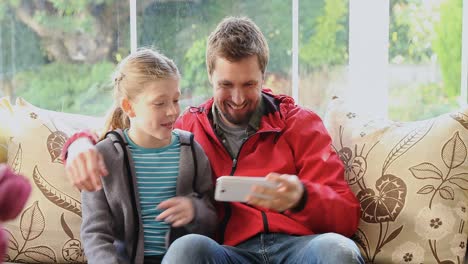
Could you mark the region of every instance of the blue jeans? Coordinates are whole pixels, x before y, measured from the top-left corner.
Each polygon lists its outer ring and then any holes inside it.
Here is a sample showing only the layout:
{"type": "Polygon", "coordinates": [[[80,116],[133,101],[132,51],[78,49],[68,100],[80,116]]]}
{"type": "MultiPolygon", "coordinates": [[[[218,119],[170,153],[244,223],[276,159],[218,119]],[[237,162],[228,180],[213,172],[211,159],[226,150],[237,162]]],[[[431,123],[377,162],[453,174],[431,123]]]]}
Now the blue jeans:
{"type": "Polygon", "coordinates": [[[282,234],[269,233],[271,234],[260,234],[234,247],[220,245],[212,239],[201,235],[193,234],[187,235],[175,240],[168,250],[163,260],[162,264],[209,263],[217,264],[222,263],[244,264],[249,263],[350,263],[364,263],[359,250],[355,243],[350,239],[335,233],[329,233],[316,235],[302,236],[293,236],[282,234]]]}

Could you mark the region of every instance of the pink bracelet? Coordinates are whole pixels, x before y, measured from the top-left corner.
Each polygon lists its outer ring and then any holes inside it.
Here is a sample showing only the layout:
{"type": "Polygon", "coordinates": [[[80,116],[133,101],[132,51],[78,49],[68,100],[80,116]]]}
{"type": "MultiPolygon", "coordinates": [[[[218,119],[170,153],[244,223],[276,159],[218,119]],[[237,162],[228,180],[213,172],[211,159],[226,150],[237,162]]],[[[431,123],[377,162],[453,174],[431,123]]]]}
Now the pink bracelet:
{"type": "Polygon", "coordinates": [[[87,138],[91,141],[93,145],[97,144],[98,138],[96,134],[88,130],[84,130],[74,134],[67,140],[62,148],[61,154],[60,156],[65,166],[68,155],[68,149],[73,142],[80,138],[87,138]]]}

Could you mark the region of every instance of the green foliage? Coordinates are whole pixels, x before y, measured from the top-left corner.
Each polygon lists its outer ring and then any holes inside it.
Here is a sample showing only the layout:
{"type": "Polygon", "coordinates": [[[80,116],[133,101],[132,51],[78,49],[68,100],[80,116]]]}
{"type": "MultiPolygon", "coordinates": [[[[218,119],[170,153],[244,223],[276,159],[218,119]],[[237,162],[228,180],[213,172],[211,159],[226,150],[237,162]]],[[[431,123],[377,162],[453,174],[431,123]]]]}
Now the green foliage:
{"type": "Polygon", "coordinates": [[[411,87],[405,87],[405,89],[397,89],[390,91],[389,100],[391,103],[389,109],[389,115],[392,120],[401,121],[407,121],[422,120],[443,114],[457,109],[457,105],[456,98],[448,96],[446,89],[440,84],[432,83],[423,85],[411,87]]]}
{"type": "Polygon", "coordinates": [[[22,23],[18,21],[11,15],[7,15],[3,20],[0,20],[0,77],[8,79],[18,72],[35,68],[45,63],[45,59],[40,47],[40,40],[37,35],[22,23]]]}
{"type": "Polygon", "coordinates": [[[91,0],[76,0],[72,1],[68,0],[48,0],[48,2],[52,3],[55,9],[60,10],[66,15],[71,15],[74,13],[79,12],[87,8],[88,5],[93,4],[100,4],[104,2],[105,1],[99,0],[101,1],[91,0]]]}
{"type": "Polygon", "coordinates": [[[94,29],[92,20],[96,18],[91,13],[94,9],[99,9],[101,4],[111,4],[122,0],[54,0],[40,1],[43,3],[36,3],[32,1],[10,0],[3,0],[0,4],[0,20],[3,20],[7,14],[13,12],[22,5],[39,6],[44,8],[42,10],[36,9],[34,15],[34,19],[38,24],[51,30],[57,30],[65,32],[70,32],[78,30],[82,30],[86,32],[93,32],[94,29]],[[49,8],[50,6],[54,8],[49,8]]]}
{"type": "Polygon", "coordinates": [[[194,42],[193,44],[186,53],[184,59],[182,66],[183,67],[182,74],[182,81],[181,85],[183,89],[182,93],[186,94],[188,93],[197,96],[210,95],[210,85],[208,81],[207,74],[205,58],[206,38],[204,38],[194,42]]]}
{"type": "MultiPolygon", "coordinates": [[[[291,9],[291,2],[282,0],[272,0],[265,4],[263,0],[203,0],[199,1],[175,2],[158,2],[146,8],[138,21],[139,45],[156,47],[174,60],[181,70],[183,79],[181,85],[185,96],[211,95],[205,64],[205,46],[207,36],[225,16],[247,16],[253,19],[263,32],[269,44],[270,52],[270,59],[267,71],[278,76],[289,76],[291,67],[292,30],[291,9]]],[[[332,65],[347,63],[347,52],[348,32],[347,28],[348,0],[316,0],[316,1],[300,1],[300,49],[301,67],[326,67],[332,65]]]]}
{"type": "Polygon", "coordinates": [[[403,61],[408,59],[408,44],[411,44],[409,35],[411,23],[410,18],[411,18],[409,10],[407,1],[391,0],[390,3],[390,15],[389,48],[389,60],[392,62],[396,62],[403,61]]]}
{"type": "Polygon", "coordinates": [[[431,57],[433,53],[431,46],[431,40],[434,33],[432,24],[436,17],[434,8],[430,5],[422,0],[390,0],[390,20],[389,43],[389,61],[396,64],[418,64],[430,62],[431,57]]]}
{"type": "Polygon", "coordinates": [[[77,16],[72,12],[68,9],[62,10],[63,14],[56,16],[52,16],[48,13],[44,11],[36,11],[34,15],[34,19],[40,24],[45,27],[51,30],[56,30],[66,32],[72,32],[78,29],[82,30],[86,32],[93,32],[94,28],[92,26],[93,24],[91,20],[89,20],[93,18],[90,16],[77,16]]]}
{"type": "Polygon", "coordinates": [[[438,57],[438,60],[441,67],[444,83],[448,96],[453,97],[459,95],[461,78],[461,59],[462,25],[462,0],[447,0],[441,4],[440,11],[440,21],[435,24],[436,37],[433,43],[433,48],[438,57]]]}
{"type": "Polygon", "coordinates": [[[147,7],[138,21],[139,45],[155,47],[174,60],[181,70],[183,79],[181,85],[186,96],[211,95],[205,63],[206,40],[209,34],[225,16],[249,16],[261,29],[268,41],[270,50],[270,59],[267,71],[286,76],[289,75],[291,62],[291,2],[282,0],[272,0],[266,5],[263,0],[234,0],[202,0],[200,1],[172,2],[159,2],[147,7]]]}
{"type": "Polygon", "coordinates": [[[197,2],[192,1],[180,2],[155,3],[146,8],[138,20],[138,40],[139,46],[150,46],[159,50],[167,56],[174,60],[180,70],[182,75],[181,88],[183,93],[182,98],[188,98],[201,94],[205,96],[210,96],[211,92],[206,92],[210,87],[206,71],[205,60],[206,38],[211,30],[210,26],[215,25],[222,16],[219,12],[221,3],[213,0],[206,0],[197,2]],[[196,13],[196,19],[193,18],[196,13]]]}
{"type": "Polygon", "coordinates": [[[289,76],[291,67],[292,31],[292,21],[291,17],[292,11],[292,6],[291,1],[277,0],[270,0],[268,4],[264,4],[264,0],[252,1],[245,0],[243,5],[239,7],[243,8],[237,11],[239,15],[251,17],[259,27],[265,36],[269,45],[270,54],[269,63],[267,67],[267,71],[273,73],[285,76],[289,76]]]}
{"type": "Polygon", "coordinates": [[[39,24],[51,30],[57,30],[65,32],[72,32],[78,29],[88,33],[94,31],[92,20],[96,18],[89,13],[96,6],[104,2],[103,1],[85,0],[69,1],[71,0],[48,0],[48,2],[52,4],[55,9],[55,13],[52,13],[48,10],[36,11],[34,18],[39,24]]]}
{"type": "Polygon", "coordinates": [[[115,67],[113,63],[106,62],[90,65],[83,65],[52,63],[44,66],[34,71],[23,72],[15,76],[14,80],[18,88],[17,94],[36,106],[51,110],[95,115],[104,114],[107,109],[112,103],[110,76],[115,67]]]}
{"type": "Polygon", "coordinates": [[[343,39],[339,40],[339,35],[347,35],[347,28],[348,0],[326,0],[322,11],[320,15],[316,20],[314,24],[315,32],[301,47],[300,58],[304,66],[312,68],[321,68],[329,66],[343,64],[347,62],[347,39],[343,39]]]}
{"type": "Polygon", "coordinates": [[[184,55],[196,39],[202,35],[208,34],[200,26],[199,20],[192,17],[191,12],[195,13],[200,17],[205,15],[198,13],[198,5],[192,2],[187,1],[185,2],[177,2],[155,3],[147,7],[138,19],[138,40],[139,46],[150,46],[156,48],[166,55],[174,60],[179,67],[184,59],[184,55]]]}
{"type": "Polygon", "coordinates": [[[172,58],[179,65],[185,61],[185,55],[192,46],[195,41],[207,38],[209,34],[225,16],[247,16],[253,19],[261,29],[268,41],[270,50],[270,61],[268,71],[280,73],[289,74],[291,59],[291,2],[282,0],[272,0],[265,4],[263,0],[203,0],[199,1],[173,2],[158,2],[146,8],[139,21],[139,43],[143,46],[153,46],[159,48],[163,53],[172,58]]]}
{"type": "Polygon", "coordinates": [[[4,0],[0,2],[0,21],[4,20],[8,14],[12,12],[12,10],[13,10],[19,6],[21,0],[4,0]]]}
{"type": "MultiPolygon", "coordinates": [[[[42,1],[14,0],[1,0],[0,5],[0,73],[5,80],[13,78],[17,96],[22,96],[38,106],[52,110],[93,114],[102,114],[110,104],[112,99],[109,92],[108,78],[114,67],[112,62],[104,62],[94,65],[60,64],[45,55],[47,38],[40,39],[32,30],[15,19],[15,9],[27,7],[35,9],[34,21],[49,29],[67,33],[82,30],[92,35],[93,24],[105,6],[117,15],[128,15],[128,5],[122,4],[122,0],[53,0],[42,1]]],[[[275,85],[286,86],[290,84],[280,82],[288,79],[291,67],[292,30],[291,1],[278,0],[229,0],[200,0],[196,1],[137,1],[138,7],[146,6],[138,16],[138,46],[153,46],[174,60],[181,70],[183,98],[203,98],[211,95],[205,63],[205,48],[207,36],[225,16],[249,16],[259,26],[267,39],[270,50],[270,60],[267,70],[273,76],[275,85]]],[[[425,0],[390,0],[390,36],[389,57],[391,62],[420,64],[429,63],[436,53],[443,73],[444,85],[426,85],[421,88],[411,88],[392,92],[390,101],[407,103],[390,109],[392,115],[397,115],[410,119],[432,116],[446,110],[452,106],[460,85],[461,27],[461,0],[448,0],[441,6],[441,20],[433,25],[434,18],[432,9],[427,9],[425,0]],[[431,41],[435,31],[437,38],[431,41]]],[[[348,10],[349,0],[301,0],[299,8],[300,65],[302,72],[317,71],[329,72],[330,67],[346,64],[348,59],[348,10]]],[[[119,25],[115,47],[109,47],[113,51],[103,59],[119,61],[128,54],[128,25],[119,25]]]]}

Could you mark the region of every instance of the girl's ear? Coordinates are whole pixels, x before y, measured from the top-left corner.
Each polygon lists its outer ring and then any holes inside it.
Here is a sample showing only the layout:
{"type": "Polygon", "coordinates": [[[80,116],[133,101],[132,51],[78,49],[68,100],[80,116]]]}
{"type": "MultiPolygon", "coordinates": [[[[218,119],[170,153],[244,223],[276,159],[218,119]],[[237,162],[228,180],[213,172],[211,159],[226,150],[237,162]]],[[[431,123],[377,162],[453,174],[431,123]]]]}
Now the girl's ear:
{"type": "Polygon", "coordinates": [[[123,110],[127,115],[128,116],[132,118],[133,117],[135,117],[135,115],[132,104],[128,98],[125,98],[121,99],[120,105],[123,110]]]}

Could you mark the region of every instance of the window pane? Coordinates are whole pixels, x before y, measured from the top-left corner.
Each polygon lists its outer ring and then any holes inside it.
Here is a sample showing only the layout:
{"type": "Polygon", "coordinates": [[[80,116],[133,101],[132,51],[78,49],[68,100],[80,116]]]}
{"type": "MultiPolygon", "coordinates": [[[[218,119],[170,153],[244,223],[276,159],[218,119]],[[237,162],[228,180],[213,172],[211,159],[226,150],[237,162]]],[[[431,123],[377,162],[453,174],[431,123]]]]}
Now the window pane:
{"type": "Polygon", "coordinates": [[[181,88],[182,92],[182,107],[189,105],[195,105],[212,96],[211,86],[208,81],[205,60],[205,52],[206,40],[209,34],[225,16],[246,16],[252,19],[260,28],[267,39],[270,50],[270,59],[267,69],[266,86],[277,92],[291,94],[290,84],[291,50],[291,30],[292,26],[291,11],[291,1],[277,0],[268,1],[266,5],[264,0],[203,0],[199,1],[160,1],[138,2],[138,46],[152,46],[157,48],[163,53],[174,60],[180,69],[182,76],[181,88]]]}
{"type": "Polygon", "coordinates": [[[102,1],[22,1],[20,5],[16,5],[14,1],[5,1],[0,4],[0,96],[22,97],[34,105],[51,110],[90,114],[103,114],[109,108],[112,101],[110,93],[110,75],[119,59],[127,55],[129,51],[129,8],[127,0],[102,1]]]}
{"type": "Polygon", "coordinates": [[[391,0],[390,4],[389,65],[389,103],[390,107],[389,112],[392,119],[405,121],[423,119],[453,110],[457,107],[457,101],[460,94],[461,66],[462,0],[391,0]]]}
{"type": "Polygon", "coordinates": [[[348,11],[349,9],[348,0],[316,0],[312,1],[299,1],[299,65],[300,77],[299,86],[299,103],[304,106],[311,108],[319,114],[323,115],[328,102],[332,95],[341,95],[343,91],[348,84],[347,72],[348,58],[348,11]]]}

